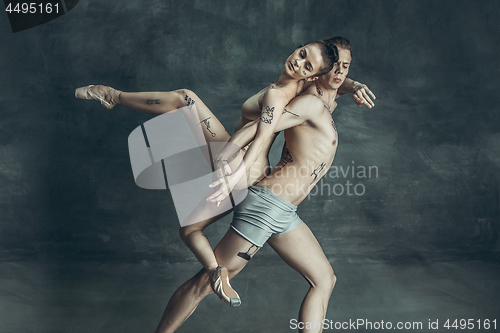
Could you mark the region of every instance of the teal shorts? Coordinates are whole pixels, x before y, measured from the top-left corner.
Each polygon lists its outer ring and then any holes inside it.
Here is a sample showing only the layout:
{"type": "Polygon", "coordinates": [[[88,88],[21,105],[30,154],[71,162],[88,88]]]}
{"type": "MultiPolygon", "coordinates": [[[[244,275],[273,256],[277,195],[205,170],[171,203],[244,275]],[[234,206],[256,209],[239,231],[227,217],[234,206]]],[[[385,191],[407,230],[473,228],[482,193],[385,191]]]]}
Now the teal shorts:
{"type": "Polygon", "coordinates": [[[257,246],[262,247],[269,238],[279,236],[287,233],[295,229],[303,222],[296,213],[297,207],[282,198],[264,186],[257,185],[248,187],[248,193],[245,199],[235,207],[233,219],[231,227],[243,237],[257,246]]]}

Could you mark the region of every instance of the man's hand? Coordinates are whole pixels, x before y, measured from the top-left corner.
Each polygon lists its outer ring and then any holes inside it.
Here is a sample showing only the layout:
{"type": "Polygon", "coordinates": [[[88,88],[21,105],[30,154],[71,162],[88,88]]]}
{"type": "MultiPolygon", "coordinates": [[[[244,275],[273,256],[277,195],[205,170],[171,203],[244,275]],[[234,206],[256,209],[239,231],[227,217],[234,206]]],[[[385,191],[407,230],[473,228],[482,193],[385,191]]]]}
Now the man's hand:
{"type": "Polygon", "coordinates": [[[360,83],[356,84],[354,92],[352,97],[354,102],[355,103],[360,107],[362,107],[362,105],[366,105],[370,109],[375,106],[374,102],[370,98],[376,99],[376,97],[371,91],[365,84],[358,84],[360,83]]]}

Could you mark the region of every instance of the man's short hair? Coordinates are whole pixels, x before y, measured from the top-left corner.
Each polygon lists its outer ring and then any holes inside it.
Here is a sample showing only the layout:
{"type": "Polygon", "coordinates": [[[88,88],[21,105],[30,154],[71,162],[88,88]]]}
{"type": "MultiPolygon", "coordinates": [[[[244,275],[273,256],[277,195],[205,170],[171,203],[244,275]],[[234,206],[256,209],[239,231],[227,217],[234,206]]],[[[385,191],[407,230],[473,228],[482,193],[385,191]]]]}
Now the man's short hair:
{"type": "Polygon", "coordinates": [[[324,42],[328,44],[328,45],[335,46],[339,49],[342,49],[349,50],[352,57],[352,46],[350,42],[347,38],[340,36],[335,36],[324,40],[324,42]]]}

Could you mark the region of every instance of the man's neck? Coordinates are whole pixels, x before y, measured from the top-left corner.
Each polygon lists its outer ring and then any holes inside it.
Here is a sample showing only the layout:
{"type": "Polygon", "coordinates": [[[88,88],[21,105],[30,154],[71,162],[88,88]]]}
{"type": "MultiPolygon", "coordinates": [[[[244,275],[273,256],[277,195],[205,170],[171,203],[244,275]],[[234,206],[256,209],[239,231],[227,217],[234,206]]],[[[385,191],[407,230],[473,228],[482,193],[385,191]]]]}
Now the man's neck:
{"type": "Polygon", "coordinates": [[[325,104],[329,106],[333,105],[333,103],[337,95],[337,89],[333,89],[321,76],[318,80],[316,80],[312,88],[316,90],[316,94],[325,104]]]}

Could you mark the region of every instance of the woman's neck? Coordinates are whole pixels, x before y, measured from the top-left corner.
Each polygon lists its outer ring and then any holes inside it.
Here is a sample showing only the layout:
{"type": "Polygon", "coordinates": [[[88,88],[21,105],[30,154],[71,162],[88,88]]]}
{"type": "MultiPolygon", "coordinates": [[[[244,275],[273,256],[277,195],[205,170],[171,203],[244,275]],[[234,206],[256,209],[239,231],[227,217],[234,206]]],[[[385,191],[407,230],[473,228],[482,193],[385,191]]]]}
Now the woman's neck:
{"type": "Polygon", "coordinates": [[[299,80],[296,79],[287,74],[285,70],[283,70],[281,74],[275,82],[276,85],[279,86],[286,86],[292,84],[293,84],[297,85],[299,80]]]}

